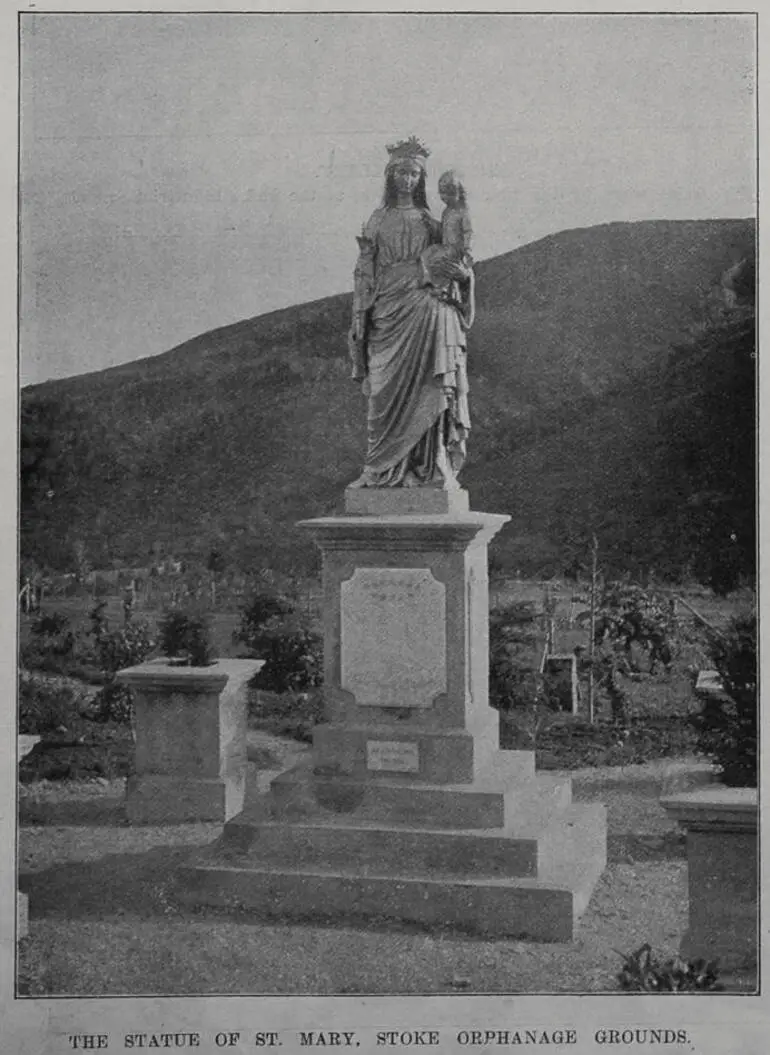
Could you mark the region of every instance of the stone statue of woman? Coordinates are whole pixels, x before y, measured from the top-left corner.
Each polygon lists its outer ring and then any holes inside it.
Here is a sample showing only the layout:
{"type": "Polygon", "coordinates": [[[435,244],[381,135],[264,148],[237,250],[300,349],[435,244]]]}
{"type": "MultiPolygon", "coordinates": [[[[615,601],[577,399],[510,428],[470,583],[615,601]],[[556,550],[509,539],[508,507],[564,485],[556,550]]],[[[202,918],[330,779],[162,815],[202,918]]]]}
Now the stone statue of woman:
{"type": "MultiPolygon", "coordinates": [[[[368,402],[366,455],[362,474],[350,487],[434,487],[450,490],[458,489],[457,474],[463,463],[469,422],[465,363],[466,333],[472,313],[464,302],[428,280],[421,254],[442,241],[441,227],[428,208],[425,191],[428,150],[414,137],[387,148],[389,153],[382,206],[372,214],[358,239],[360,252],[354,275],[353,319],[349,340],[354,378],[362,382],[368,402]]],[[[466,260],[451,264],[454,290],[472,289],[472,272],[466,260]]]]}

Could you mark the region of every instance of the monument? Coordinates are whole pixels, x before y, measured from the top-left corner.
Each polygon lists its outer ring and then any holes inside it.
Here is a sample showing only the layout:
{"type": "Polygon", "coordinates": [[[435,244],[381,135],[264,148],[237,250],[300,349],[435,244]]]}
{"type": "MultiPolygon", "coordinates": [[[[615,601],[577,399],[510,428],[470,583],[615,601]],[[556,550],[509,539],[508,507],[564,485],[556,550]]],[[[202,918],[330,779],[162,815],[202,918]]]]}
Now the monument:
{"type": "Polygon", "coordinates": [[[605,807],[572,804],[570,779],[535,773],[534,752],[500,751],[497,713],[488,704],[488,544],[508,517],[472,511],[459,479],[469,427],[465,334],[473,318],[473,280],[465,190],[452,173],[442,177],[446,212],[439,225],[427,209],[425,186],[427,150],[414,138],[390,147],[383,206],[373,214],[360,235],[350,345],[354,379],[361,382],[368,405],[368,442],[362,473],[346,490],[341,514],[301,522],[321,549],[323,564],[324,674],[325,722],[316,727],[310,757],[275,779],[266,795],[250,789],[242,812],[227,822],[221,839],[190,863],[186,895],[194,901],[289,917],[389,918],[491,935],[567,942],[606,862],[605,807]],[[455,249],[446,228],[463,231],[463,245],[455,249]]]}

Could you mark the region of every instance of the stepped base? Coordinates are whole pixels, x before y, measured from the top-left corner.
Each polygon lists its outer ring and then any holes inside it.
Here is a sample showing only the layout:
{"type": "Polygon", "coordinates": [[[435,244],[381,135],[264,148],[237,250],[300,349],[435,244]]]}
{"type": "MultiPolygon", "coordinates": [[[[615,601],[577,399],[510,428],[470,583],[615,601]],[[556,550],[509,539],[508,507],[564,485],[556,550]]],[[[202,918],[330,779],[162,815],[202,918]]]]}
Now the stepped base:
{"type": "Polygon", "coordinates": [[[531,753],[496,752],[486,776],[469,784],[437,785],[372,774],[367,781],[327,771],[308,760],[275,778],[267,795],[248,794],[243,812],[226,825],[221,839],[201,851],[185,866],[181,897],[185,902],[248,911],[264,917],[355,920],[394,919],[430,927],[447,927],[483,935],[546,941],[569,941],[606,861],[606,817],[603,805],[572,804],[570,780],[533,772],[531,753]]]}
{"type": "MultiPolygon", "coordinates": [[[[605,817],[603,807],[577,805],[564,810],[537,867],[538,876],[505,876],[500,873],[506,865],[521,869],[528,848],[513,841],[508,861],[498,856],[506,833],[451,832],[458,851],[453,857],[446,843],[427,874],[413,874],[415,862],[421,869],[429,866],[430,851],[422,853],[419,862],[391,857],[390,869],[380,854],[369,866],[365,830],[348,830],[348,836],[360,845],[360,857],[346,856],[346,865],[332,857],[326,865],[276,864],[269,860],[254,860],[258,852],[239,855],[224,841],[185,869],[183,901],[254,913],[259,916],[310,920],[333,919],[353,921],[392,919],[434,928],[446,927],[490,937],[559,942],[572,941],[576,922],[587,905],[594,886],[604,867],[605,817]],[[441,867],[454,872],[472,870],[472,857],[484,839],[501,867],[496,875],[441,874],[441,867]]],[[[390,830],[395,841],[421,837],[429,842],[431,833],[390,830]]],[[[487,852],[481,855],[488,870],[491,864],[487,852]]],[[[266,858],[273,856],[265,843],[266,858]]],[[[283,826],[287,836],[291,826],[283,826]]]]}

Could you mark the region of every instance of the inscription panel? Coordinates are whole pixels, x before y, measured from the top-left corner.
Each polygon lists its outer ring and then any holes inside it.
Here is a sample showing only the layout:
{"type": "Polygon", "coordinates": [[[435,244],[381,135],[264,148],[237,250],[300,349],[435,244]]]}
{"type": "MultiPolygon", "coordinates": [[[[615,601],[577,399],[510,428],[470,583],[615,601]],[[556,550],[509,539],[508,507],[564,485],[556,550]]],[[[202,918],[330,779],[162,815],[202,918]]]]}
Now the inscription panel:
{"type": "Polygon", "coordinates": [[[445,585],[434,578],[429,569],[399,568],[359,568],[341,586],[340,682],[343,689],[352,693],[359,705],[386,707],[430,707],[436,695],[446,692],[446,606],[445,585]]]}
{"type": "Polygon", "coordinates": [[[418,744],[413,742],[366,741],[367,765],[368,770],[398,772],[419,772],[419,757],[418,744]]]}

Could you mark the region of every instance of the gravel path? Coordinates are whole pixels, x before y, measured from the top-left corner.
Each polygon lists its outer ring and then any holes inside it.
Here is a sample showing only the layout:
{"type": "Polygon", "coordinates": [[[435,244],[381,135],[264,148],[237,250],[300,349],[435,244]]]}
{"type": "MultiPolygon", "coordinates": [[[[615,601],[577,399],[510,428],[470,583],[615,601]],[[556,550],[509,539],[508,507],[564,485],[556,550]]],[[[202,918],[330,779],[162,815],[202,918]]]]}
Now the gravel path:
{"type": "MultiPolygon", "coordinates": [[[[20,985],[28,994],[256,993],[562,993],[613,991],[620,959],[615,950],[628,952],[648,941],[659,954],[674,955],[686,921],[686,869],[683,840],[659,805],[660,796],[707,779],[705,767],[690,760],[664,761],[643,765],[572,773],[575,799],[607,803],[609,863],[580,924],[573,944],[531,944],[513,941],[488,941],[450,934],[431,934],[397,923],[365,929],[347,926],[234,921],[213,911],[181,912],[170,895],[174,866],[194,847],[211,842],[222,829],[217,825],[189,825],[161,828],[128,828],[122,806],[123,782],[88,785],[28,785],[21,791],[20,886],[30,896],[30,935],[20,945],[20,985]]],[[[251,734],[251,757],[260,759],[259,782],[263,787],[306,749],[264,734],[251,734]]]]}

